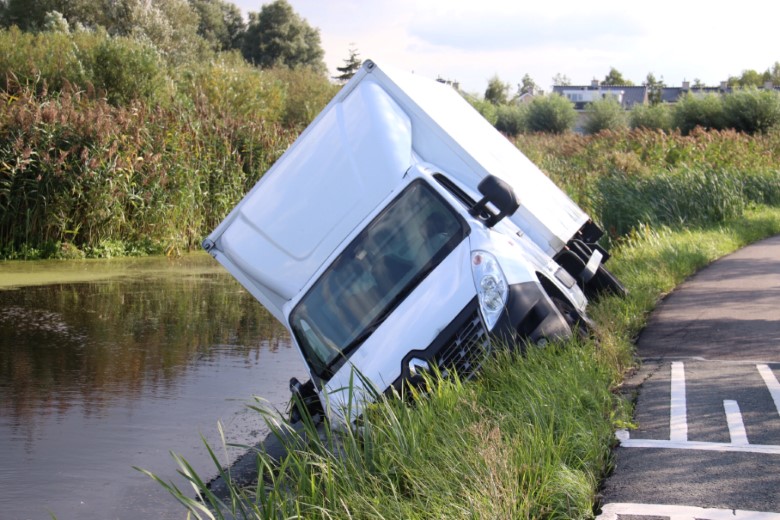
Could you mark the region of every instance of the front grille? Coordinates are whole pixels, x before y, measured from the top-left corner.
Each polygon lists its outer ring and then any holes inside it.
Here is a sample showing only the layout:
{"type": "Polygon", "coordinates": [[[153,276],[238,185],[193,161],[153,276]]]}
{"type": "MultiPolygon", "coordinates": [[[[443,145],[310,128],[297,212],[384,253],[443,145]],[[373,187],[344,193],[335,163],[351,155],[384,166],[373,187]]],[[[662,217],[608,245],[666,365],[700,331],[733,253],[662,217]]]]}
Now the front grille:
{"type": "Polygon", "coordinates": [[[488,335],[477,310],[475,311],[455,333],[449,341],[444,345],[436,356],[436,362],[443,376],[453,370],[463,379],[470,379],[481,367],[491,351],[491,346],[488,335]]]}

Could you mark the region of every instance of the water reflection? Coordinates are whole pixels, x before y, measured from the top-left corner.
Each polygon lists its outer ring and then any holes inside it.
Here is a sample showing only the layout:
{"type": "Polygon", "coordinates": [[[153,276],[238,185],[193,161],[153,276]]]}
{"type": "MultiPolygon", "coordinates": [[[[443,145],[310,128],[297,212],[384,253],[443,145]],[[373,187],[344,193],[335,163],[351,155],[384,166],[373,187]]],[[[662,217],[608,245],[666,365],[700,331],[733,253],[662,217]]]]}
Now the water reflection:
{"type": "MultiPolygon", "coordinates": [[[[298,355],[291,350],[286,330],[206,254],[173,263],[163,258],[112,264],[114,271],[97,280],[64,284],[16,287],[0,291],[0,451],[12,454],[0,475],[0,486],[21,504],[0,498],[0,509],[24,517],[35,517],[30,505],[41,498],[41,488],[57,489],[49,498],[58,502],[45,506],[64,519],[77,511],[80,518],[91,518],[90,513],[67,503],[69,491],[57,492],[69,483],[56,480],[50,470],[61,463],[83,488],[94,479],[140,489],[145,486],[129,468],[131,464],[147,467],[160,461],[160,453],[198,451],[198,429],[209,428],[220,418],[232,420],[242,415],[243,400],[256,393],[279,403],[286,398],[285,380],[301,371],[298,355]],[[107,464],[132,444],[133,455],[107,464]],[[48,471],[53,482],[41,482],[48,471]],[[94,466],[99,459],[101,470],[95,474],[94,466]],[[83,447],[84,436],[92,438],[83,447]]],[[[107,493],[104,485],[99,494],[116,503],[98,505],[94,518],[106,518],[105,511],[115,511],[115,518],[133,518],[137,512],[125,492],[107,493]]],[[[70,267],[53,263],[51,269],[70,267]]]]}

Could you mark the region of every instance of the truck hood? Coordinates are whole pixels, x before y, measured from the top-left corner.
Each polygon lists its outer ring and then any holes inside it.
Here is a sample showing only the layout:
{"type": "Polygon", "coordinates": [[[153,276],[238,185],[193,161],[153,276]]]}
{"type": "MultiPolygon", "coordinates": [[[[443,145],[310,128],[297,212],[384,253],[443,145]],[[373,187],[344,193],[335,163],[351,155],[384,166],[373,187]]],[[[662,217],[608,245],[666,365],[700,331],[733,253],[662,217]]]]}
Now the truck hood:
{"type": "Polygon", "coordinates": [[[359,84],[343,99],[322,112],[315,123],[310,126],[206,240],[203,245],[279,320],[284,322],[282,306],[300,292],[307,282],[333,252],[367,216],[402,183],[402,177],[412,163],[411,123],[408,117],[377,83],[365,82],[359,84]]]}

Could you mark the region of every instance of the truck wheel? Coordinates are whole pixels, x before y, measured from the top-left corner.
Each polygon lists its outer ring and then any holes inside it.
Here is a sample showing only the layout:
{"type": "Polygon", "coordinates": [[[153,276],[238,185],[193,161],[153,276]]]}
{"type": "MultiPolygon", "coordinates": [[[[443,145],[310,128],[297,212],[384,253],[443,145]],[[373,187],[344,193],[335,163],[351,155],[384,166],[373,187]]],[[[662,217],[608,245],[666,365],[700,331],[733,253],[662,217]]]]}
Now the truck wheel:
{"type": "Polygon", "coordinates": [[[589,285],[594,288],[596,293],[604,292],[622,297],[627,295],[627,290],[619,280],[601,264],[589,285]]]}
{"type": "Polygon", "coordinates": [[[556,308],[571,329],[572,335],[580,339],[588,339],[590,336],[590,329],[588,324],[570,302],[564,298],[555,296],[551,298],[556,308]]]}

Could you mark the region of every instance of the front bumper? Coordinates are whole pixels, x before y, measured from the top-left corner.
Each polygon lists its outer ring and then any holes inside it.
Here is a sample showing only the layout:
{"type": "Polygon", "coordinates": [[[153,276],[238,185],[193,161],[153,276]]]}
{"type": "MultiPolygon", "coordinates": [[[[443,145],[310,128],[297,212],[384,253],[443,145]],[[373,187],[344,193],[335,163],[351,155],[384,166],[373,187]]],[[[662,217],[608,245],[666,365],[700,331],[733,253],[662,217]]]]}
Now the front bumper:
{"type": "Polygon", "coordinates": [[[568,339],[572,334],[570,326],[558,311],[553,303],[546,295],[541,285],[535,282],[527,282],[510,286],[505,309],[492,332],[493,336],[511,346],[516,344],[522,348],[527,343],[536,344],[546,340],[568,339]]]}
{"type": "Polygon", "coordinates": [[[462,379],[468,379],[477,373],[495,346],[525,349],[526,343],[540,344],[545,340],[563,339],[571,337],[571,329],[544,292],[540,284],[533,282],[510,285],[506,306],[493,331],[488,333],[481,318],[477,299],[473,299],[437,337],[427,348],[411,351],[402,359],[401,376],[391,385],[395,390],[401,392],[404,380],[414,385],[423,381],[422,373],[436,371],[445,376],[455,371],[462,379]]]}

